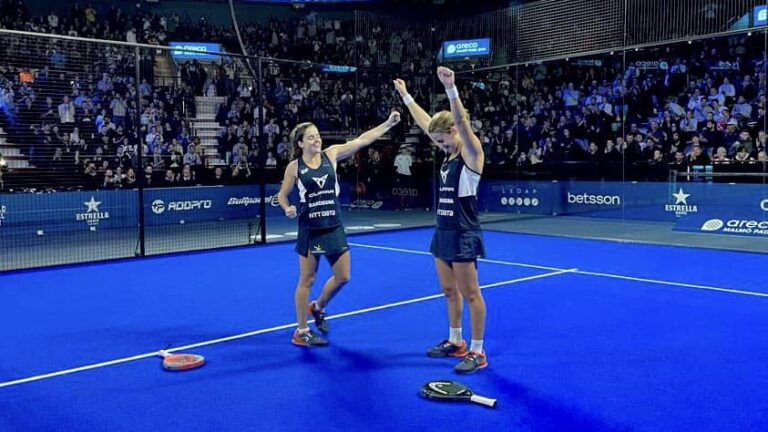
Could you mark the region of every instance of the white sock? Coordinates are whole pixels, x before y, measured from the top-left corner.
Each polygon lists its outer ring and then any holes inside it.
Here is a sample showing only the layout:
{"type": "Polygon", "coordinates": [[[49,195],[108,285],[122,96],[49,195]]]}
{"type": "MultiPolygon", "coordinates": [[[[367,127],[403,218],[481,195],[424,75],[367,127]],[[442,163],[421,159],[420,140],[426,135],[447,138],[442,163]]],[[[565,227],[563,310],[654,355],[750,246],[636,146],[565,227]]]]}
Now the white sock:
{"type": "Polygon", "coordinates": [[[470,351],[473,352],[477,353],[484,354],[483,349],[483,340],[473,340],[475,339],[471,340],[470,351]]]}
{"type": "Polygon", "coordinates": [[[301,334],[305,333],[309,331],[309,327],[303,328],[299,328],[301,327],[297,328],[297,332],[300,334],[301,334]]]}
{"type": "Polygon", "coordinates": [[[462,341],[462,327],[456,328],[449,327],[449,342],[450,342],[457,345],[461,343],[462,341]]]}

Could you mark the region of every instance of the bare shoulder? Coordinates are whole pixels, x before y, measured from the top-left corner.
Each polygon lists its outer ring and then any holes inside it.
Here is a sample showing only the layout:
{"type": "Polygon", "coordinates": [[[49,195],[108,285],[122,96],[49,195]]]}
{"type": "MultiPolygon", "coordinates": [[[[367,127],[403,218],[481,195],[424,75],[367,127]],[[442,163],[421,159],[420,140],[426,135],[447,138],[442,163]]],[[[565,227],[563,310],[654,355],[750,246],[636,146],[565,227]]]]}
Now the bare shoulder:
{"type": "Polygon", "coordinates": [[[286,167],[286,175],[290,175],[294,177],[298,176],[297,175],[298,169],[298,159],[293,159],[295,160],[290,161],[286,167]]]}
{"type": "Polygon", "coordinates": [[[322,151],[325,154],[333,159],[337,156],[340,145],[341,146],[345,144],[336,144],[331,146],[330,146],[322,151]]]}
{"type": "Polygon", "coordinates": [[[473,152],[467,149],[466,145],[462,152],[462,157],[464,160],[464,162],[469,168],[477,173],[482,174],[485,163],[485,157],[484,153],[481,148],[479,152],[473,152]]]}

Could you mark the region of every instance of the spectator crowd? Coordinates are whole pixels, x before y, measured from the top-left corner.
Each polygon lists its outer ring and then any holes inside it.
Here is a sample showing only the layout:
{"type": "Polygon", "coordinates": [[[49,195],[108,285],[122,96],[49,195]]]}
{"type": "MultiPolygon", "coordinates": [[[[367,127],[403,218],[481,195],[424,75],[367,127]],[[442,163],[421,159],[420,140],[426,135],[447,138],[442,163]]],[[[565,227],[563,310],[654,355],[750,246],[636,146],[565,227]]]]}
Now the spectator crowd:
{"type": "MultiPolygon", "coordinates": [[[[363,36],[353,21],[313,14],[245,23],[240,28],[248,53],[268,58],[263,64],[263,91],[259,95],[254,64],[232,56],[209,63],[194,61],[179,64],[177,78],[170,81],[155,79],[157,49],[134,50],[130,47],[66,39],[0,35],[0,125],[7,135],[6,141],[19,145],[41,181],[74,187],[107,188],[246,183],[263,171],[280,171],[295,155],[287,135],[298,122],[313,120],[331,143],[381,123],[392,109],[404,109],[391,84],[394,77],[404,77],[414,98],[427,109],[433,99],[446,107],[442,94],[432,94],[432,76],[436,62],[428,28],[404,24],[391,32],[384,21],[372,21],[363,36]],[[212,144],[193,125],[208,100],[216,100],[211,121],[219,127],[212,144]]],[[[549,172],[564,164],[582,163],[590,167],[629,164],[682,171],[707,164],[753,165],[766,161],[766,83],[763,38],[742,35],[613,56],[574,59],[458,75],[461,95],[485,149],[487,169],[494,173],[549,172]]],[[[240,52],[231,30],[182,14],[157,15],[140,7],[130,16],[115,5],[104,11],[74,2],[67,13],[31,14],[21,0],[6,0],[0,3],[0,28],[160,45],[189,38],[219,42],[229,51],[240,52]]],[[[393,136],[393,145],[375,147],[340,166],[341,175],[352,182],[360,193],[378,196],[404,175],[431,176],[434,161],[424,138],[421,149],[399,147],[411,125],[407,122],[393,136]]]]}

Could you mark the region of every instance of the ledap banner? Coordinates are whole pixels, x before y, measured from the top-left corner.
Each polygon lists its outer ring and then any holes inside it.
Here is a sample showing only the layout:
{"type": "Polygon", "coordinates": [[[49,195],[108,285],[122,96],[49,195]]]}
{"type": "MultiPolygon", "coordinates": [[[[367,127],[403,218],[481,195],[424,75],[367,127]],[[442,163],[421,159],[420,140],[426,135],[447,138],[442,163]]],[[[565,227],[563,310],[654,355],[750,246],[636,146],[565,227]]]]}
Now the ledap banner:
{"type": "Polygon", "coordinates": [[[554,215],[562,213],[562,202],[559,197],[561,186],[558,182],[530,181],[509,182],[503,181],[489,181],[480,183],[478,204],[481,211],[502,212],[548,215],[554,215]]]}

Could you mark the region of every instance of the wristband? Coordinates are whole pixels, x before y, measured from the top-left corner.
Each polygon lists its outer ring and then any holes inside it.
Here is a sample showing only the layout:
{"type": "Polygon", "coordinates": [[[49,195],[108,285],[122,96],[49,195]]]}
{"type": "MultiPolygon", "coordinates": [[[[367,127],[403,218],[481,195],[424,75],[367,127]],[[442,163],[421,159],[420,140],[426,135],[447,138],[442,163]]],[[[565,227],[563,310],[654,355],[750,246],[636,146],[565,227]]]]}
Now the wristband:
{"type": "Polygon", "coordinates": [[[403,98],[403,103],[407,106],[415,102],[414,98],[410,95],[409,94],[404,97],[403,98]]]}
{"type": "Polygon", "coordinates": [[[453,88],[447,89],[446,90],[446,94],[449,100],[450,99],[457,99],[459,95],[459,93],[456,87],[454,86],[453,88]]]}

